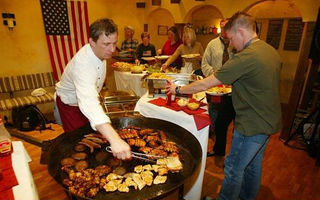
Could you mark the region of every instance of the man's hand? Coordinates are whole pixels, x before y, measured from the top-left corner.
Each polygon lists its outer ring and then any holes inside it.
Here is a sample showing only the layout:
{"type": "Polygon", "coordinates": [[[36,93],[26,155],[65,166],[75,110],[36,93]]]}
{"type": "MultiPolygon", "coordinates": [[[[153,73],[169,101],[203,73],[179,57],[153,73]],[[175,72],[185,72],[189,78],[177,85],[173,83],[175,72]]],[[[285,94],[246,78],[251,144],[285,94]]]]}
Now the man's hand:
{"type": "Polygon", "coordinates": [[[129,145],[124,141],[120,138],[118,139],[113,141],[112,143],[110,142],[113,155],[115,157],[122,160],[130,159],[131,157],[131,150],[129,145]]]}
{"type": "Polygon", "coordinates": [[[175,94],[175,90],[177,86],[178,85],[174,84],[169,80],[167,80],[166,89],[166,94],[175,94]]]}
{"type": "Polygon", "coordinates": [[[132,158],[131,157],[131,151],[130,147],[125,141],[120,138],[118,134],[113,128],[110,123],[104,123],[106,124],[101,124],[96,126],[96,129],[105,137],[106,137],[109,142],[111,146],[112,152],[113,154],[116,158],[124,160],[132,158]]]}

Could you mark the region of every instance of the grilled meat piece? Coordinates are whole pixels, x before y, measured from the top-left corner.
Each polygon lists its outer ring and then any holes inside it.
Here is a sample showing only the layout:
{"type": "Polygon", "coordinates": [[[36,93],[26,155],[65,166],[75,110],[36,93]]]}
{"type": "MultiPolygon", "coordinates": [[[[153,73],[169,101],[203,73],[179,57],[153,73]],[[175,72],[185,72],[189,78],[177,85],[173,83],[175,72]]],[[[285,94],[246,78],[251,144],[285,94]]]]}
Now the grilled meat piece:
{"type": "Polygon", "coordinates": [[[142,129],[141,131],[140,129],[139,135],[143,136],[144,135],[151,133],[155,132],[154,131],[153,129],[142,129]]]}
{"type": "Polygon", "coordinates": [[[94,151],[94,147],[84,142],[80,141],[79,144],[87,146],[90,150],[90,153],[93,153],[94,151]]]}
{"type": "Polygon", "coordinates": [[[156,177],[153,182],[155,184],[161,184],[166,182],[167,178],[167,176],[156,176],[156,177]]]}
{"type": "Polygon", "coordinates": [[[165,150],[158,149],[154,149],[148,154],[152,155],[166,157],[168,155],[167,152],[163,151],[165,150]]]}
{"type": "Polygon", "coordinates": [[[82,152],[86,150],[87,147],[86,146],[82,144],[77,144],[79,145],[74,146],[74,150],[78,152],[82,152]]]}
{"type": "Polygon", "coordinates": [[[158,136],[154,136],[148,135],[149,136],[145,136],[144,138],[146,142],[152,142],[150,141],[159,142],[161,141],[159,137],[158,136]]]}
{"type": "Polygon", "coordinates": [[[127,141],[130,146],[133,146],[142,147],[146,146],[146,142],[142,139],[138,138],[136,139],[128,139],[127,141]]]}
{"type": "Polygon", "coordinates": [[[80,160],[82,161],[78,161],[75,165],[75,169],[78,171],[80,171],[86,169],[89,165],[89,163],[85,160],[80,160]]]}
{"type": "Polygon", "coordinates": [[[155,148],[159,146],[159,144],[155,141],[150,141],[148,144],[150,147],[155,148]]]}
{"type": "Polygon", "coordinates": [[[177,153],[179,152],[179,148],[177,147],[176,143],[167,141],[168,142],[163,143],[164,150],[171,153],[171,152],[175,152],[177,153]]]}
{"type": "Polygon", "coordinates": [[[93,187],[92,189],[91,187],[87,193],[87,196],[90,197],[95,197],[99,191],[99,188],[97,187],[93,187]]]}
{"type": "Polygon", "coordinates": [[[139,147],[138,151],[143,153],[147,154],[153,149],[150,147],[145,146],[140,148],[139,147]]]}
{"type": "Polygon", "coordinates": [[[76,160],[72,158],[65,158],[63,159],[62,159],[60,163],[61,163],[62,166],[74,166],[76,162],[76,160]]]}
{"type": "Polygon", "coordinates": [[[111,168],[109,166],[105,165],[100,165],[95,168],[95,172],[94,173],[99,176],[103,176],[111,172],[111,168]]]}
{"type": "Polygon", "coordinates": [[[83,152],[78,152],[80,153],[75,153],[71,155],[73,159],[78,160],[83,160],[87,158],[87,154],[83,152]]]}
{"type": "Polygon", "coordinates": [[[129,192],[129,188],[125,182],[120,184],[117,186],[118,191],[123,192],[129,192]]]}

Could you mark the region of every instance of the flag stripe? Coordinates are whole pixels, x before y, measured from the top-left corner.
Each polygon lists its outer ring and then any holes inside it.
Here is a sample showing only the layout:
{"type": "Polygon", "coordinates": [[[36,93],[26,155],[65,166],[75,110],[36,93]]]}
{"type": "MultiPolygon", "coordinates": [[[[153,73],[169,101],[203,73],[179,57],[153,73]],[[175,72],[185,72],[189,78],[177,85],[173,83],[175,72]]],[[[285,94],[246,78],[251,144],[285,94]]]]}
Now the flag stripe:
{"type": "Polygon", "coordinates": [[[55,79],[58,80],[59,78],[58,73],[57,75],[57,70],[56,65],[54,61],[53,51],[51,50],[53,50],[52,47],[50,40],[50,37],[52,36],[47,35],[46,38],[49,51],[49,54],[51,62],[54,75],[55,79]]]}
{"type": "Polygon", "coordinates": [[[60,70],[61,71],[63,71],[63,67],[62,65],[61,58],[60,54],[59,47],[57,40],[57,36],[55,35],[53,35],[53,39],[55,48],[57,52],[56,54],[60,70]]]}
{"type": "Polygon", "coordinates": [[[76,21],[75,10],[74,6],[74,2],[71,2],[71,9],[72,13],[71,11],[72,16],[73,30],[75,43],[76,49],[76,53],[79,49],[78,40],[77,28],[76,21]]]}
{"type": "Polygon", "coordinates": [[[84,33],[83,29],[82,18],[81,6],[81,2],[78,2],[78,13],[79,17],[78,15],[79,21],[80,30],[81,38],[81,45],[82,47],[85,43],[84,40],[84,36],[83,31],[84,33]]]}
{"type": "Polygon", "coordinates": [[[66,49],[65,40],[65,36],[61,36],[60,38],[61,46],[63,54],[64,64],[63,66],[67,65],[68,61],[67,53],[66,49]]]}
{"type": "Polygon", "coordinates": [[[86,38],[88,42],[89,29],[89,25],[88,14],[87,6],[87,2],[83,2],[84,4],[84,14],[85,18],[86,32],[86,38]]]}

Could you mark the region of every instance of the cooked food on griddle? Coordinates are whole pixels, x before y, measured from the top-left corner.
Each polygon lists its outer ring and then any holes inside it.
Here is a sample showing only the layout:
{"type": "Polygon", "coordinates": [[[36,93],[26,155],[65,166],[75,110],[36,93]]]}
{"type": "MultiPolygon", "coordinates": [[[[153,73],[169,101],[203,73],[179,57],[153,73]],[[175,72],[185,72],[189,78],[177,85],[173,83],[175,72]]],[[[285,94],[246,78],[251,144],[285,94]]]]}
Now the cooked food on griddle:
{"type": "Polygon", "coordinates": [[[79,144],[84,145],[90,148],[90,153],[93,153],[95,148],[101,148],[101,145],[107,143],[107,141],[101,134],[96,133],[92,133],[85,135],[81,140],[80,142],[79,140],[79,144]]]}
{"type": "Polygon", "coordinates": [[[83,152],[77,152],[79,153],[75,153],[71,155],[73,159],[78,160],[83,160],[87,158],[87,154],[83,152]]]}
{"type": "Polygon", "coordinates": [[[60,163],[61,163],[62,166],[74,166],[76,162],[76,160],[72,158],[65,158],[63,159],[62,159],[60,163]]]}
{"type": "Polygon", "coordinates": [[[167,178],[167,176],[163,176],[160,175],[156,176],[156,177],[153,182],[155,184],[161,184],[166,182],[167,178]]]}
{"type": "Polygon", "coordinates": [[[112,167],[116,167],[121,165],[121,160],[113,157],[112,159],[111,157],[110,161],[109,159],[107,163],[109,164],[107,165],[110,165],[112,167]]]}
{"type": "Polygon", "coordinates": [[[74,149],[74,150],[78,152],[82,152],[86,150],[87,146],[86,146],[82,144],[79,144],[75,146],[74,149]]]}
{"type": "Polygon", "coordinates": [[[120,166],[118,167],[117,167],[113,170],[113,174],[114,173],[118,175],[122,176],[126,173],[126,169],[124,167],[120,166]]]}
{"type": "Polygon", "coordinates": [[[129,188],[127,184],[125,182],[120,184],[119,184],[117,188],[119,190],[117,191],[124,192],[129,192],[129,188]]]}
{"type": "Polygon", "coordinates": [[[78,161],[75,165],[75,169],[78,171],[80,171],[88,168],[89,164],[88,161],[84,160],[80,160],[82,161],[78,161]]]}
{"type": "Polygon", "coordinates": [[[146,182],[143,180],[142,179],[140,175],[138,174],[133,174],[133,178],[132,178],[137,185],[139,190],[143,189],[146,185],[146,182]]]}
{"type": "Polygon", "coordinates": [[[100,162],[104,161],[108,159],[109,155],[108,153],[104,151],[99,151],[101,152],[96,153],[95,158],[98,162],[100,162]]]}
{"type": "Polygon", "coordinates": [[[109,174],[111,172],[111,168],[107,165],[100,165],[96,167],[95,170],[95,174],[99,176],[103,176],[109,174]]]}

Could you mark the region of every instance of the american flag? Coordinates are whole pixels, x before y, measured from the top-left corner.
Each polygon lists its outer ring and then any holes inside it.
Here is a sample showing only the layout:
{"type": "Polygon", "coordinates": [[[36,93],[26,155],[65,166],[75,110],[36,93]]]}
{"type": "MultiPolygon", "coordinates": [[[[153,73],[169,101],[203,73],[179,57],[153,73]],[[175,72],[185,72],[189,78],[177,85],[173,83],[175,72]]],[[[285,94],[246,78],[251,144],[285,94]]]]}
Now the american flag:
{"type": "Polygon", "coordinates": [[[87,1],[77,1],[55,0],[40,0],[44,25],[46,36],[47,43],[54,76],[58,80],[59,80],[68,62],[78,50],[88,42],[89,24],[88,20],[87,1]]]}

